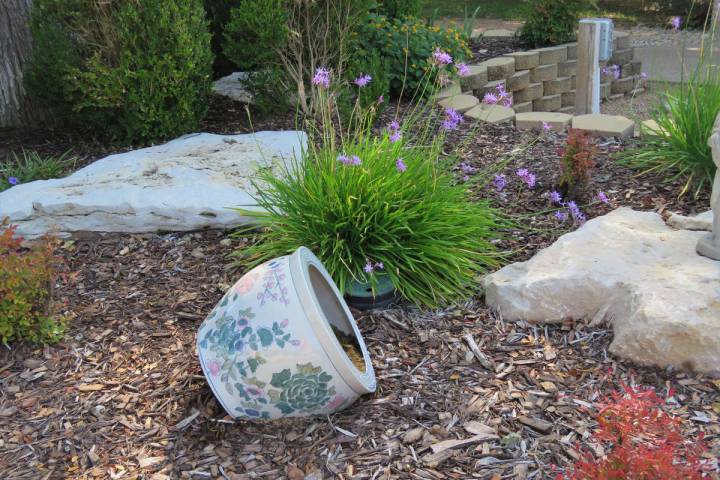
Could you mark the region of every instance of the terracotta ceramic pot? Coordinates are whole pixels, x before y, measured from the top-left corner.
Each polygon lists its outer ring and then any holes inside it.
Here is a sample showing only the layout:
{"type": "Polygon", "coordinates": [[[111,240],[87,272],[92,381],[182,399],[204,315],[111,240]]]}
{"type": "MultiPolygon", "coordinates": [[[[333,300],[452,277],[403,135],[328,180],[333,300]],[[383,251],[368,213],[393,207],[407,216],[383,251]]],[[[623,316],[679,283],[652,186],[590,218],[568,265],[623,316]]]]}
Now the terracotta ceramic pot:
{"type": "Polygon", "coordinates": [[[292,416],[324,415],[343,409],[363,394],[374,392],[376,388],[375,376],[364,341],[346,304],[321,262],[307,248],[301,247],[295,253],[266,262],[247,273],[228,291],[202,324],[198,333],[197,345],[201,366],[216,397],[228,414],[237,418],[264,418],[269,419],[292,416]],[[357,363],[363,363],[362,369],[354,365],[332,328],[346,336],[344,343],[353,342],[358,353],[357,363]]]}

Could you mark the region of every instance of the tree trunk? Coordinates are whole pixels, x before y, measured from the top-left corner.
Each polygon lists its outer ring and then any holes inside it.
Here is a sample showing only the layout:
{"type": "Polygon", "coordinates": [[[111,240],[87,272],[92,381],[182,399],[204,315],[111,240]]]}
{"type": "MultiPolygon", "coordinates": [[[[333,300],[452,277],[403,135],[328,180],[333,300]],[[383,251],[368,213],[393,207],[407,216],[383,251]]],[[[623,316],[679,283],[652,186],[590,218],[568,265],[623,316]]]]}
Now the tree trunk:
{"type": "Polygon", "coordinates": [[[33,124],[42,119],[42,114],[39,108],[32,103],[25,92],[23,81],[23,67],[31,52],[31,36],[28,22],[32,0],[1,0],[0,5],[0,127],[25,126],[33,124]]]}

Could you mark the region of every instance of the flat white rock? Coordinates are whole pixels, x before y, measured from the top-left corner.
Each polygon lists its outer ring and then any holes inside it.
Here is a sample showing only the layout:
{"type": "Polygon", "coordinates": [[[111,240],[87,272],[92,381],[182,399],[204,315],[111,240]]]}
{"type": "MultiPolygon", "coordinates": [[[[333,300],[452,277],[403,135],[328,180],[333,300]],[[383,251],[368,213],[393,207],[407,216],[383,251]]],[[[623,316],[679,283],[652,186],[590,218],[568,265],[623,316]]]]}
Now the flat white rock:
{"type": "Polygon", "coordinates": [[[213,82],[213,86],[212,89],[214,93],[225,96],[237,101],[244,103],[252,103],[252,95],[245,87],[244,83],[248,77],[248,72],[234,72],[213,82]]]}
{"type": "Polygon", "coordinates": [[[681,215],[673,213],[666,219],[666,223],[672,227],[678,229],[712,231],[713,217],[713,211],[711,210],[706,211],[691,217],[681,215]]]}
{"type": "Polygon", "coordinates": [[[76,232],[127,232],[186,231],[207,228],[227,228],[249,223],[250,219],[229,208],[241,206],[258,209],[253,197],[255,190],[251,183],[259,168],[277,168],[292,161],[294,155],[299,156],[306,141],[305,133],[296,131],[267,131],[252,134],[222,135],[203,133],[189,134],[164,144],[109,156],[96,161],[65,178],[31,182],[15,186],[0,193],[0,219],[7,217],[18,226],[18,234],[30,239],[48,233],[64,237],[76,232]]]}
{"type": "Polygon", "coordinates": [[[672,366],[709,373],[720,373],[720,262],[698,255],[695,249],[702,232],[672,229],[655,212],[642,212],[621,208],[589,221],[576,231],[565,235],[528,261],[509,265],[485,278],[486,302],[502,314],[504,319],[554,323],[569,319],[610,323],[615,335],[609,350],[614,354],[644,365],[672,366]]]}

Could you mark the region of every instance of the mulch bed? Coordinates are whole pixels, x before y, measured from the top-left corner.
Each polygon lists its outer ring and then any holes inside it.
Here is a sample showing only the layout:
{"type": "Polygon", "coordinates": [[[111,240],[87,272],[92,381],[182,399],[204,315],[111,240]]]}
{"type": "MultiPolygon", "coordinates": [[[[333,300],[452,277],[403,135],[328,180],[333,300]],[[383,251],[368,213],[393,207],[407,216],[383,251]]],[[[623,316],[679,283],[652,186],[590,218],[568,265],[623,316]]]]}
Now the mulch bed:
{"type": "MultiPolygon", "coordinates": [[[[98,235],[65,243],[61,251],[74,275],[56,288],[58,301],[72,321],[64,342],[51,346],[12,345],[0,348],[0,478],[225,479],[276,478],[415,479],[553,479],[555,465],[562,469],[579,456],[579,446],[588,447],[597,402],[626,385],[652,386],[663,394],[676,391],[665,409],[683,419],[686,432],[693,439],[703,432],[715,456],[720,455],[720,381],[706,376],[632,365],[607,353],[613,332],[579,322],[548,326],[509,323],[494,315],[478,297],[438,311],[420,311],[406,305],[371,313],[354,312],[373,359],[379,390],[329,418],[292,419],[268,423],[230,420],[216,402],[202,374],[195,352],[195,336],[201,321],[242,272],[226,256],[245,242],[227,239],[223,231],[161,235],[98,235]],[[499,438],[443,450],[439,441],[468,438],[477,430],[491,429],[499,438]],[[470,353],[467,338],[471,336],[491,363],[484,366],[470,353]]],[[[466,124],[449,136],[450,143],[462,143],[458,159],[479,171],[495,165],[511,151],[515,157],[498,171],[509,179],[502,193],[476,180],[481,175],[455,167],[458,181],[470,181],[475,196],[493,199],[518,225],[497,242],[513,261],[524,260],[576,225],[557,223],[547,195],[558,178],[557,149],[564,144],[565,134],[548,133],[526,151],[515,151],[538,134],[503,126],[484,126],[475,132],[466,124]],[[514,172],[527,167],[538,177],[535,189],[523,188],[514,172]]],[[[595,170],[581,205],[590,218],[620,206],[659,211],[696,212],[708,204],[708,190],[698,199],[676,197],[680,185],[663,183],[659,177],[641,177],[610,159],[613,153],[628,146],[624,141],[602,140],[595,170]],[[600,189],[612,199],[609,206],[592,200],[600,189]]],[[[72,145],[87,162],[113,149],[98,142],[75,143],[81,136],[12,132],[7,149],[22,146],[60,152],[72,145]]],[[[205,130],[221,133],[248,130],[243,106],[215,98],[205,130]]],[[[277,121],[255,122],[255,129],[293,128],[291,116],[277,121]]]]}

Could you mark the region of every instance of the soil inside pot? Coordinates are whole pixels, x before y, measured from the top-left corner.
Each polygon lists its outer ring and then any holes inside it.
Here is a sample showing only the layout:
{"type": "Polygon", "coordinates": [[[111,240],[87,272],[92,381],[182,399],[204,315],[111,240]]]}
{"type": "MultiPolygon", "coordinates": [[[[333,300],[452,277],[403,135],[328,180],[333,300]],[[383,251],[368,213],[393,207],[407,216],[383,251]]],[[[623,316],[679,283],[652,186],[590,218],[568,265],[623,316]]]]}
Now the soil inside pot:
{"type": "Polygon", "coordinates": [[[353,335],[348,335],[335,326],[331,325],[333,332],[346,353],[356,368],[362,372],[365,372],[365,362],[360,348],[356,339],[353,335]]]}

